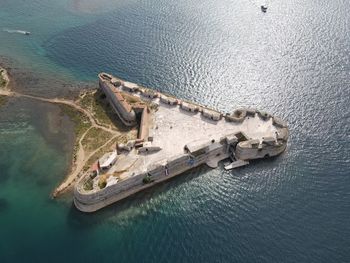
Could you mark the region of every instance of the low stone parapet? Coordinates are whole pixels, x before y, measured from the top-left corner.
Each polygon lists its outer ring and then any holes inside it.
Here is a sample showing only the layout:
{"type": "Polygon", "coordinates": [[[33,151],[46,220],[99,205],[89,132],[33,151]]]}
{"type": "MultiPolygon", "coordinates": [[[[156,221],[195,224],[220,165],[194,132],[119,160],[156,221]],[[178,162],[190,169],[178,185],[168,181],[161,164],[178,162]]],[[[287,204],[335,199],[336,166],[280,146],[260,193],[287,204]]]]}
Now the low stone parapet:
{"type": "Polygon", "coordinates": [[[277,139],[278,141],[287,142],[289,135],[288,129],[286,128],[281,128],[277,133],[277,139]]]}
{"type": "Polygon", "coordinates": [[[123,90],[127,91],[128,92],[135,93],[133,92],[138,92],[140,90],[137,84],[130,82],[123,82],[122,86],[123,90]]]}
{"type": "Polygon", "coordinates": [[[198,106],[187,102],[182,101],[180,105],[181,109],[182,109],[189,112],[198,112],[199,108],[198,106]]]}
{"type": "Polygon", "coordinates": [[[231,114],[226,114],[225,119],[230,122],[243,122],[247,115],[247,111],[244,109],[237,109],[231,114]]]}
{"type": "Polygon", "coordinates": [[[287,123],[282,120],[281,118],[274,116],[273,119],[273,125],[275,125],[277,127],[281,128],[285,128],[287,127],[287,123]]]}
{"type": "Polygon", "coordinates": [[[165,95],[161,95],[160,98],[160,102],[161,102],[168,105],[176,105],[178,104],[178,100],[175,98],[170,97],[165,95]]]}
{"type": "Polygon", "coordinates": [[[263,111],[259,111],[257,112],[259,117],[264,120],[266,120],[272,117],[269,113],[263,111]]]}
{"type": "Polygon", "coordinates": [[[216,111],[203,108],[202,111],[203,118],[204,117],[215,121],[219,121],[222,117],[222,114],[221,113],[216,111]]]}
{"type": "Polygon", "coordinates": [[[158,98],[159,96],[158,92],[157,92],[153,90],[144,88],[145,89],[140,90],[140,91],[143,96],[151,99],[158,98]]]}

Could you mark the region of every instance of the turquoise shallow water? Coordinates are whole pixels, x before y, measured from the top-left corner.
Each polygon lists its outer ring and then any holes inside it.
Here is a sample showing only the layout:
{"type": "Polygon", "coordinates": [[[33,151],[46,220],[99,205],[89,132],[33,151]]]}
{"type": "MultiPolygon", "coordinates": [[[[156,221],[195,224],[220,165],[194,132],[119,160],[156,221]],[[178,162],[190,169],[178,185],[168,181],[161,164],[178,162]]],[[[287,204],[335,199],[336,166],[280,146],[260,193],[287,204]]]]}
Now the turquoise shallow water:
{"type": "Polygon", "coordinates": [[[10,99],[0,112],[0,262],[60,262],[64,261],[91,262],[350,262],[350,214],[349,97],[350,48],[349,41],[350,7],[347,1],[268,1],[269,8],[266,14],[260,13],[260,1],[206,1],[135,0],[131,1],[88,0],[62,1],[37,0],[29,1],[0,1],[0,60],[10,65],[18,89],[45,96],[66,95],[96,81],[98,71],[106,71],[145,85],[228,112],[240,105],[256,107],[281,116],[289,122],[291,134],[287,152],[277,158],[253,162],[250,166],[230,172],[219,169],[213,170],[203,167],[92,215],[81,214],[74,209],[69,195],[59,200],[50,200],[49,194],[67,172],[71,151],[72,125],[57,107],[24,99],[10,99]],[[33,32],[30,36],[7,32],[11,30],[25,30],[33,32]]]}

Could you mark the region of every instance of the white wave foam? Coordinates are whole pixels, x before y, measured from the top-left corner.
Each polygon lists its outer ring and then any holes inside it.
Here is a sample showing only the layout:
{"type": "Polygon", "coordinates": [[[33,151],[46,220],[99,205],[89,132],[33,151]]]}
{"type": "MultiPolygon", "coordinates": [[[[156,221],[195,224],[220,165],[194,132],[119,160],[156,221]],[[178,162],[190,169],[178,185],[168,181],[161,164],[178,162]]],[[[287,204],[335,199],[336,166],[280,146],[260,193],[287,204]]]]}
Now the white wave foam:
{"type": "Polygon", "coordinates": [[[22,30],[17,30],[4,28],[3,31],[10,33],[24,34],[26,35],[30,34],[30,32],[22,30]]]}

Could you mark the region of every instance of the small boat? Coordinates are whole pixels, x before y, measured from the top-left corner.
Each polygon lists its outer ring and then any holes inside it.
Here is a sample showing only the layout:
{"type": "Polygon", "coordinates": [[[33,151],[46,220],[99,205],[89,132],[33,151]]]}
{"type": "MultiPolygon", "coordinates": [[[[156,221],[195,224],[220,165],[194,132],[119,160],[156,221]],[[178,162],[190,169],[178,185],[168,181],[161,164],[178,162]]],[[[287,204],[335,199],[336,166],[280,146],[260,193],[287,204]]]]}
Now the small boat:
{"type": "Polygon", "coordinates": [[[10,33],[15,33],[20,34],[29,35],[32,33],[28,31],[20,30],[8,29],[4,28],[3,31],[10,33]]]}
{"type": "Polygon", "coordinates": [[[267,9],[267,6],[262,5],[261,7],[261,11],[265,13],[266,13],[267,9]]]}

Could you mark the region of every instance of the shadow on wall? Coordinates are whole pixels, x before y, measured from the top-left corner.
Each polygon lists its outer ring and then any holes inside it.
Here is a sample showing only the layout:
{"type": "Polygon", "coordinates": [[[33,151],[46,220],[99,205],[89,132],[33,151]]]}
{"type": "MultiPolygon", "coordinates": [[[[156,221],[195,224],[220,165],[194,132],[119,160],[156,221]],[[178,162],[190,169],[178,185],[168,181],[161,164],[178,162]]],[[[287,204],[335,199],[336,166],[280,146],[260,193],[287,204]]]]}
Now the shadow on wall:
{"type": "MultiPolygon", "coordinates": [[[[132,212],[136,210],[139,211],[140,206],[146,205],[151,199],[155,199],[175,188],[180,186],[185,183],[189,182],[212,169],[205,165],[201,165],[172,178],[167,181],[162,182],[142,191],[132,195],[126,198],[99,210],[97,212],[87,213],[82,212],[75,208],[73,202],[68,214],[67,221],[68,226],[77,231],[90,229],[104,222],[108,219],[113,217],[125,219],[125,215],[127,215],[127,220],[131,218],[136,220],[147,215],[147,213],[132,212]]],[[[261,159],[251,160],[251,163],[254,163],[254,170],[260,165],[265,167],[269,167],[269,163],[276,162],[276,158],[282,160],[285,153],[281,155],[272,157],[265,159],[261,159]]],[[[114,224],[124,224],[126,220],[116,220],[114,224]]],[[[238,169],[252,169],[253,165],[251,166],[246,166],[238,169]]],[[[234,176],[240,177],[241,173],[237,173],[235,169],[234,176]]],[[[223,166],[223,162],[219,165],[223,166]]],[[[142,208],[143,212],[146,208],[142,208]]]]}
{"type": "MultiPolygon", "coordinates": [[[[81,212],[72,204],[68,214],[67,221],[68,226],[76,230],[82,230],[89,229],[96,226],[100,223],[105,222],[108,218],[121,216],[126,214],[131,215],[133,220],[146,216],[145,213],[133,213],[130,211],[139,209],[139,207],[148,203],[152,198],[156,198],[172,189],[192,180],[212,169],[203,164],[202,166],[194,168],[182,174],[171,178],[167,181],[157,184],[152,187],[132,195],[93,213],[87,213],[81,212]]],[[[123,220],[120,221],[116,220],[115,223],[117,224],[121,222],[123,223],[123,220]]]]}
{"type": "Polygon", "coordinates": [[[128,127],[125,125],[123,123],[110,105],[106,98],[106,96],[99,88],[96,93],[95,91],[94,97],[96,104],[98,104],[104,111],[110,120],[115,126],[119,131],[124,132],[130,131],[131,127],[128,127]]]}

